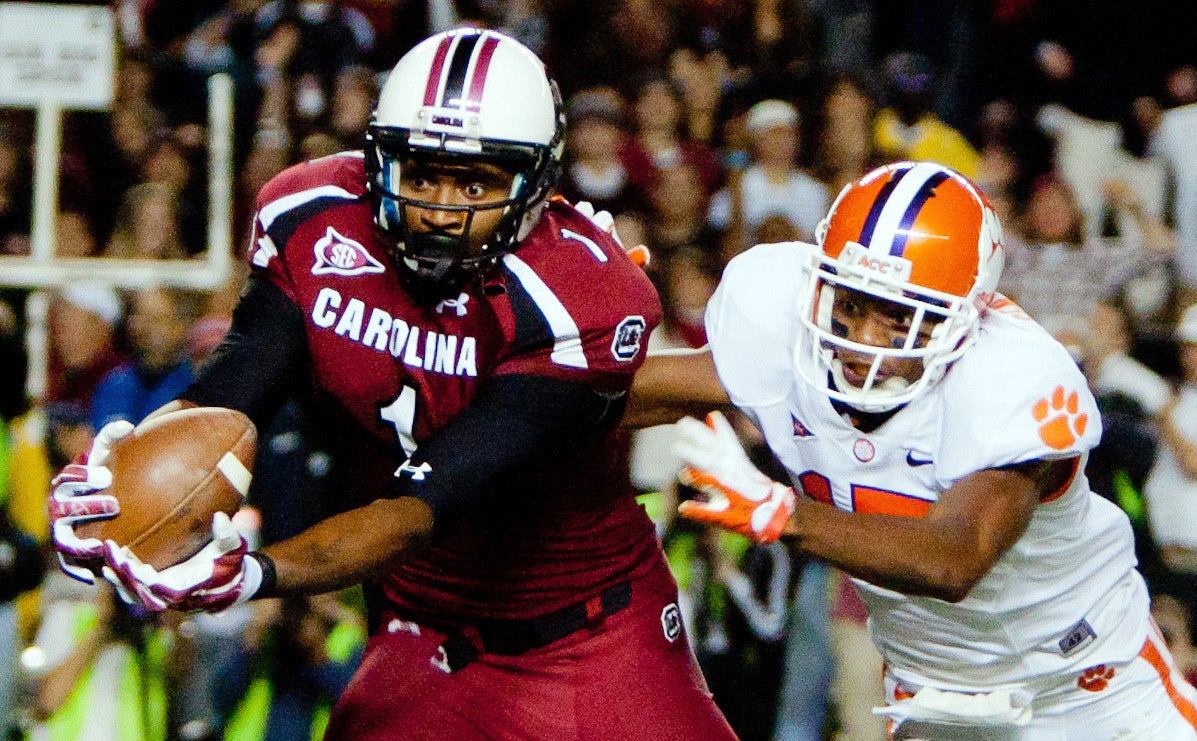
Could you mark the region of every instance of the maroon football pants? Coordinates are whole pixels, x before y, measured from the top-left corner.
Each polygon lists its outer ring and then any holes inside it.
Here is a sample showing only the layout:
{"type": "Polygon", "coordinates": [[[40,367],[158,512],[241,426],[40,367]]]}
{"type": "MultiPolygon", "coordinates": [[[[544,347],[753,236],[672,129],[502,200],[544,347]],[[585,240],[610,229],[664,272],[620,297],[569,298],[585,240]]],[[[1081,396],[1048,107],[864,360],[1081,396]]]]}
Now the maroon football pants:
{"type": "Polygon", "coordinates": [[[710,741],[736,738],[709,693],[680,624],[675,583],[663,565],[645,577],[632,582],[631,605],[604,618],[601,624],[583,629],[542,648],[513,657],[483,653],[468,665],[451,673],[438,668],[439,648],[446,639],[446,634],[394,619],[369,641],[361,666],[333,711],[325,740],[336,741],[519,739],[710,741]]]}

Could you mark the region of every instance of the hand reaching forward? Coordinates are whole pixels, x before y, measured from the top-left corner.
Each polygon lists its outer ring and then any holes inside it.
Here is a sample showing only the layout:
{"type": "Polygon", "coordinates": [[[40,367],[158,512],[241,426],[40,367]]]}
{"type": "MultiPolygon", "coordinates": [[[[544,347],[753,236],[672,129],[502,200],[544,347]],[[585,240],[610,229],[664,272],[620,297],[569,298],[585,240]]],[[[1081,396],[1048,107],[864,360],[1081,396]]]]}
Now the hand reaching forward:
{"type": "Polygon", "coordinates": [[[682,418],[676,425],[679,436],[671,448],[687,464],[678,475],[682,482],[697,489],[707,497],[706,501],[684,501],[679,506],[679,514],[689,519],[718,526],[744,535],[759,543],[769,543],[776,540],[795,508],[795,497],[793,489],[770,479],[758,470],[749,460],[729,422],[719,411],[707,415],[705,424],[691,417],[682,418]]]}

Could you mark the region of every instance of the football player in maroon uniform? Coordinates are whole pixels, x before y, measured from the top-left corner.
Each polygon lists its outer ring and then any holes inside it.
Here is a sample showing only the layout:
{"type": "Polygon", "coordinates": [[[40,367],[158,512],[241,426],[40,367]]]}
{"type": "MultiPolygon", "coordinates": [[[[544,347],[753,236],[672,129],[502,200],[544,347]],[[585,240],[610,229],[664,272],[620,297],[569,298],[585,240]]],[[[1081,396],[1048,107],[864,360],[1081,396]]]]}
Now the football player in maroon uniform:
{"type": "Polygon", "coordinates": [[[213,541],[188,562],[156,572],[118,544],[77,537],[72,525],[115,515],[119,505],[105,491],[104,452],[128,427],[101,430],[89,462],[60,474],[50,503],[57,547],[65,570],[85,580],[98,571],[151,610],[218,610],[253,597],[330,590],[365,581],[373,630],[362,665],[332,714],[327,739],[475,738],[713,739],[734,737],[706,689],[681,625],[675,588],[648,518],[634,500],[615,435],[630,384],[662,311],[652,285],[612,236],[584,213],[549,196],[559,173],[564,121],[557,92],[539,59],[515,41],[494,31],[459,29],[426,39],[398,62],[382,90],[365,149],[292,166],[261,190],[249,256],[253,271],[225,343],[183,396],[166,407],[219,406],[242,410],[263,427],[291,390],[305,394],[320,426],[335,438],[341,511],[297,536],[252,552],[222,514],[215,517],[213,541]]]}

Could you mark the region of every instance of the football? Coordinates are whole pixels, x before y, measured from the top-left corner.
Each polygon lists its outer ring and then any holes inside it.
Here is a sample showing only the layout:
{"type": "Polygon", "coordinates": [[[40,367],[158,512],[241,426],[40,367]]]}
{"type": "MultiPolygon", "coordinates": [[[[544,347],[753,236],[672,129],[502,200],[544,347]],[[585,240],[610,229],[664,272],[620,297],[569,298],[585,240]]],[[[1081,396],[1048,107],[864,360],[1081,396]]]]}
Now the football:
{"type": "Polygon", "coordinates": [[[247,416],[235,410],[213,407],[197,407],[160,415],[137,426],[131,434],[116,443],[106,464],[114,479],[108,491],[119,501],[120,513],[111,519],[76,526],[78,536],[111,540],[130,549],[141,561],[159,570],[181,562],[199,551],[211,538],[212,515],[221,510],[231,517],[243,504],[250,483],[256,447],[256,428],[247,416]]]}

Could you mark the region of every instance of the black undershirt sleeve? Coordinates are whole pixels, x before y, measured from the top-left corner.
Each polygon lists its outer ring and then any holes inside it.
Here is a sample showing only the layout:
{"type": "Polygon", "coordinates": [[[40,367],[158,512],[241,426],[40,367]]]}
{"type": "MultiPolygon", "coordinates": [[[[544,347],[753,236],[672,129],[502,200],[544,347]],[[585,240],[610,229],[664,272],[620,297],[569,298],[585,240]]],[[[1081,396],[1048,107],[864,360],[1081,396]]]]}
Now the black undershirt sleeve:
{"type": "Polygon", "coordinates": [[[495,475],[514,466],[539,466],[547,450],[569,448],[585,437],[605,433],[617,424],[626,402],[626,394],[604,394],[580,383],[531,375],[501,375],[487,381],[470,406],[460,412],[420,446],[392,487],[393,496],[415,496],[431,506],[437,533],[478,499],[495,475]],[[418,471],[426,463],[428,470],[418,471]]]}
{"type": "Polygon", "coordinates": [[[306,378],[308,350],[303,313],[278,287],[266,280],[251,278],[234,312],[231,328],[221,344],[201,369],[196,379],[179,398],[204,406],[218,406],[235,409],[248,415],[259,429],[264,429],[287,399],[306,378]]]}

